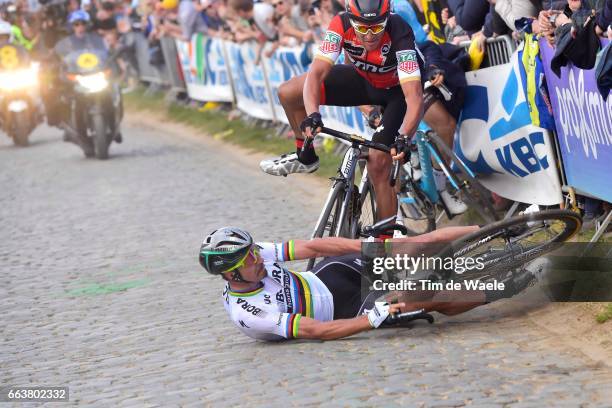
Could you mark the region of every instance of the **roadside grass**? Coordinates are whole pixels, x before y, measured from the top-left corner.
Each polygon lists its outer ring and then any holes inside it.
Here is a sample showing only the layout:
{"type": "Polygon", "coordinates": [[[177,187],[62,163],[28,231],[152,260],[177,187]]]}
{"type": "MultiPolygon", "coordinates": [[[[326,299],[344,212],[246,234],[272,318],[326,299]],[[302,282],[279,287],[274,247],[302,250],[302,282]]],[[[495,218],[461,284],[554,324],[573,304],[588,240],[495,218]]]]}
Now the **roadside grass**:
{"type": "Polygon", "coordinates": [[[612,303],[608,303],[601,312],[596,315],[596,321],[599,323],[604,323],[610,320],[612,320],[612,303]]]}
{"type": "MultiPolygon", "coordinates": [[[[229,120],[226,112],[212,110],[200,111],[188,106],[165,102],[163,94],[145,95],[144,90],[140,89],[124,96],[124,102],[127,110],[144,111],[163,115],[162,119],[166,119],[171,121],[189,126],[211,137],[238,145],[252,151],[257,151],[268,153],[272,156],[294,151],[295,145],[293,139],[289,139],[275,136],[276,130],[250,125],[239,119],[229,120]]],[[[316,150],[320,160],[320,169],[314,174],[320,177],[329,178],[335,175],[341,159],[327,149],[320,148],[316,150]]]]}

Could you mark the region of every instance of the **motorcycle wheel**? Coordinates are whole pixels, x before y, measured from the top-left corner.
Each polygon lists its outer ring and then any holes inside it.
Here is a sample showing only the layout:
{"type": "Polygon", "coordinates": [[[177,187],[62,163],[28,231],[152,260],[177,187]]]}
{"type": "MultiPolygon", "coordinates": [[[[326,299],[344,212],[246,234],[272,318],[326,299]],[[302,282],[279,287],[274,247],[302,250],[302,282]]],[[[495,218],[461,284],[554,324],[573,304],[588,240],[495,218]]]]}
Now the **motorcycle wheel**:
{"type": "Polygon", "coordinates": [[[93,137],[95,153],[95,156],[97,159],[104,160],[108,159],[108,152],[110,143],[109,139],[107,135],[107,126],[106,122],[104,118],[101,114],[96,114],[92,116],[93,137]]]}
{"type": "Polygon", "coordinates": [[[12,137],[15,145],[24,147],[29,145],[29,135],[31,127],[30,121],[28,117],[28,112],[13,113],[12,124],[12,137]]]}

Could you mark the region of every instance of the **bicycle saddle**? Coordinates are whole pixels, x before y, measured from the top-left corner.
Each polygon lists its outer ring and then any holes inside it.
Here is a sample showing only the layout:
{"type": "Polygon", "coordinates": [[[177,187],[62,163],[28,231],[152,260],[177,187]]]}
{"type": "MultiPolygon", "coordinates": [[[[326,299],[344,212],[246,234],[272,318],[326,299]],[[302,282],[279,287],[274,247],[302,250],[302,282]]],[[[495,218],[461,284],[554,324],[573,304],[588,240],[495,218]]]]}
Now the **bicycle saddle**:
{"type": "Polygon", "coordinates": [[[392,216],[382,220],[370,226],[365,226],[360,234],[364,237],[377,237],[385,233],[390,233],[392,234],[394,230],[400,231],[403,235],[407,235],[407,228],[400,224],[396,224],[396,216],[392,216]]]}

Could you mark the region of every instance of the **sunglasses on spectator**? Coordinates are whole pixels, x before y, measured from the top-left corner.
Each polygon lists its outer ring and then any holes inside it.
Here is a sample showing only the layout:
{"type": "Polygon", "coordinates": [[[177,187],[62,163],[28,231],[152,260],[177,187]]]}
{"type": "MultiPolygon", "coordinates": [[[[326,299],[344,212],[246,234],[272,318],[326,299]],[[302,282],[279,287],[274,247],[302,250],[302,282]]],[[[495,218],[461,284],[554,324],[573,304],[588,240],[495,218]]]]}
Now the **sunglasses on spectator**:
{"type": "Polygon", "coordinates": [[[74,26],[85,26],[86,24],[86,22],[82,21],[77,21],[72,24],[74,26]]]}
{"type": "Polygon", "coordinates": [[[283,4],[285,2],[283,1],[279,1],[272,4],[272,5],[275,9],[278,6],[283,4]]]}
{"type": "Polygon", "coordinates": [[[380,34],[384,31],[386,26],[387,20],[385,20],[379,24],[369,25],[360,23],[355,21],[351,19],[350,22],[354,30],[358,33],[362,35],[366,35],[369,31],[374,35],[380,34]]]}

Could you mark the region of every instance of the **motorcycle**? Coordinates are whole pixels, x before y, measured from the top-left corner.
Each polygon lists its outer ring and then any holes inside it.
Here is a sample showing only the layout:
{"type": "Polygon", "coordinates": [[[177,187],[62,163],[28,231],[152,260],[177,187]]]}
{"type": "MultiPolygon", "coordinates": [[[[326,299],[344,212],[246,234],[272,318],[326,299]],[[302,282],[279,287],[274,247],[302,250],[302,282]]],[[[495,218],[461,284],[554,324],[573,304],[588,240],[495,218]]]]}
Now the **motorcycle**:
{"type": "Polygon", "coordinates": [[[20,50],[16,45],[8,44],[0,47],[0,125],[3,131],[11,137],[16,146],[27,146],[29,142],[29,136],[41,121],[38,99],[39,79],[39,67],[38,63],[30,61],[25,50],[20,50]]]}
{"type": "Polygon", "coordinates": [[[79,50],[69,53],[64,57],[65,79],[69,86],[68,98],[69,114],[69,122],[64,126],[70,138],[82,148],[86,157],[95,157],[103,160],[108,158],[109,147],[113,140],[120,141],[120,124],[123,114],[121,93],[118,85],[112,79],[112,71],[110,67],[117,56],[114,55],[109,56],[105,50],[79,50]]]}

